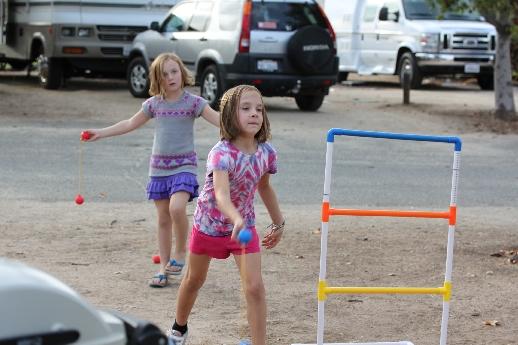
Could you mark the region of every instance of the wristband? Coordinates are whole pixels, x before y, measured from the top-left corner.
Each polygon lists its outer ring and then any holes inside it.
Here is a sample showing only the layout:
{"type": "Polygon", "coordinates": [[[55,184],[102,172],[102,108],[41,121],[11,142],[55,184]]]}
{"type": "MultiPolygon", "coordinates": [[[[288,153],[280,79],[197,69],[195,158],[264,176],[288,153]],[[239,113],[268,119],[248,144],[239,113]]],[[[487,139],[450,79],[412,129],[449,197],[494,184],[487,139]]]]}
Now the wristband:
{"type": "Polygon", "coordinates": [[[285,220],[282,220],[284,221],[280,224],[271,223],[267,228],[270,228],[272,232],[283,231],[285,224],[285,220]]]}

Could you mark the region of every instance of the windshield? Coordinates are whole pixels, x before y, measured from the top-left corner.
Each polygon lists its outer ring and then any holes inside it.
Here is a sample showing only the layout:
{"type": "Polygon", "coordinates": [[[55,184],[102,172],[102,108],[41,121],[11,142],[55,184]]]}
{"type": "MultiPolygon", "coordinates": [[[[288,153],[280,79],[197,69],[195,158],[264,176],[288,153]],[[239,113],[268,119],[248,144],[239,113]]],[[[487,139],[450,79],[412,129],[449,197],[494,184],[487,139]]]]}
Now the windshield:
{"type": "Polygon", "coordinates": [[[406,19],[417,20],[441,19],[448,20],[456,20],[479,21],[483,21],[483,19],[479,13],[475,11],[455,12],[447,12],[441,13],[440,7],[434,0],[403,0],[403,3],[406,19]]]}

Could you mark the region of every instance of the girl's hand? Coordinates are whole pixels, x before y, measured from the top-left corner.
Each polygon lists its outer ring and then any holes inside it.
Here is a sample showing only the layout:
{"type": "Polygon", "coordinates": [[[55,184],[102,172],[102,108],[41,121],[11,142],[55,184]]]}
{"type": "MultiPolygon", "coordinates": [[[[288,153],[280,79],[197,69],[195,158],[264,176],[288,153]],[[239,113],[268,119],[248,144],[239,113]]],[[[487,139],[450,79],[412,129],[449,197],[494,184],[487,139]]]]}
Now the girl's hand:
{"type": "Polygon", "coordinates": [[[282,237],[283,233],[283,227],[279,229],[275,228],[271,226],[267,228],[271,229],[270,230],[265,236],[262,241],[262,245],[267,249],[271,249],[275,247],[280,241],[282,237]]]}
{"type": "Polygon", "coordinates": [[[88,129],[81,132],[80,141],[90,142],[95,141],[101,138],[100,131],[101,130],[95,129],[88,129]]]}
{"type": "Polygon", "coordinates": [[[239,216],[233,223],[234,225],[231,237],[232,240],[237,241],[238,235],[241,230],[245,228],[245,224],[243,219],[239,216]]]}

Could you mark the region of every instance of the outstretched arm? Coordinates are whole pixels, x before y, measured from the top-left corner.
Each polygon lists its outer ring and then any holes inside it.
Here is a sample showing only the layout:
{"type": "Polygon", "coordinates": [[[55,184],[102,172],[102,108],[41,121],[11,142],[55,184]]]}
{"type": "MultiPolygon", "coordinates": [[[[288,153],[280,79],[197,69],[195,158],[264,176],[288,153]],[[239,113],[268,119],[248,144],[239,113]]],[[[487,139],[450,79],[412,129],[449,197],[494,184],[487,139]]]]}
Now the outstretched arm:
{"type": "Polygon", "coordinates": [[[120,135],[130,132],[140,127],[146,123],[150,118],[150,117],[141,110],[130,118],[119,122],[111,126],[99,129],[91,129],[85,130],[90,133],[90,138],[87,140],[83,138],[81,140],[90,141],[94,141],[103,138],[120,135]]]}
{"type": "Polygon", "coordinates": [[[244,221],[242,217],[237,209],[234,205],[231,200],[230,195],[229,179],[228,172],[224,170],[213,170],[213,176],[214,186],[216,201],[218,209],[228,218],[230,219],[234,226],[231,238],[235,241],[239,232],[245,226],[244,221]]]}
{"type": "Polygon", "coordinates": [[[262,242],[263,246],[264,246],[268,249],[275,247],[279,242],[282,236],[283,230],[284,219],[280,210],[278,202],[275,191],[271,185],[269,180],[270,174],[266,173],[259,182],[258,187],[258,191],[260,196],[262,200],[265,205],[274,225],[283,226],[278,230],[274,227],[270,227],[270,232],[266,234],[262,242]]]}
{"type": "Polygon", "coordinates": [[[219,128],[220,126],[220,115],[218,112],[213,109],[207,104],[204,108],[201,114],[202,117],[210,123],[219,128]]]}

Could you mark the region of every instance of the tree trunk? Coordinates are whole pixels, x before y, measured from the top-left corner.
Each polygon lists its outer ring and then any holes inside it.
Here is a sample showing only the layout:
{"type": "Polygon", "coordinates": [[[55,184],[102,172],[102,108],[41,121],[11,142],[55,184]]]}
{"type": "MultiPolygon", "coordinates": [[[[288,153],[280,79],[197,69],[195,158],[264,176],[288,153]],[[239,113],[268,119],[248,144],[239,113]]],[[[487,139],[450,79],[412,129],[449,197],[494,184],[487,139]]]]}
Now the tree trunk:
{"type": "Polygon", "coordinates": [[[498,32],[498,35],[495,68],[495,113],[496,117],[506,120],[518,120],[518,115],[515,110],[515,105],[513,91],[512,76],[511,59],[510,52],[511,34],[498,32]]]}

